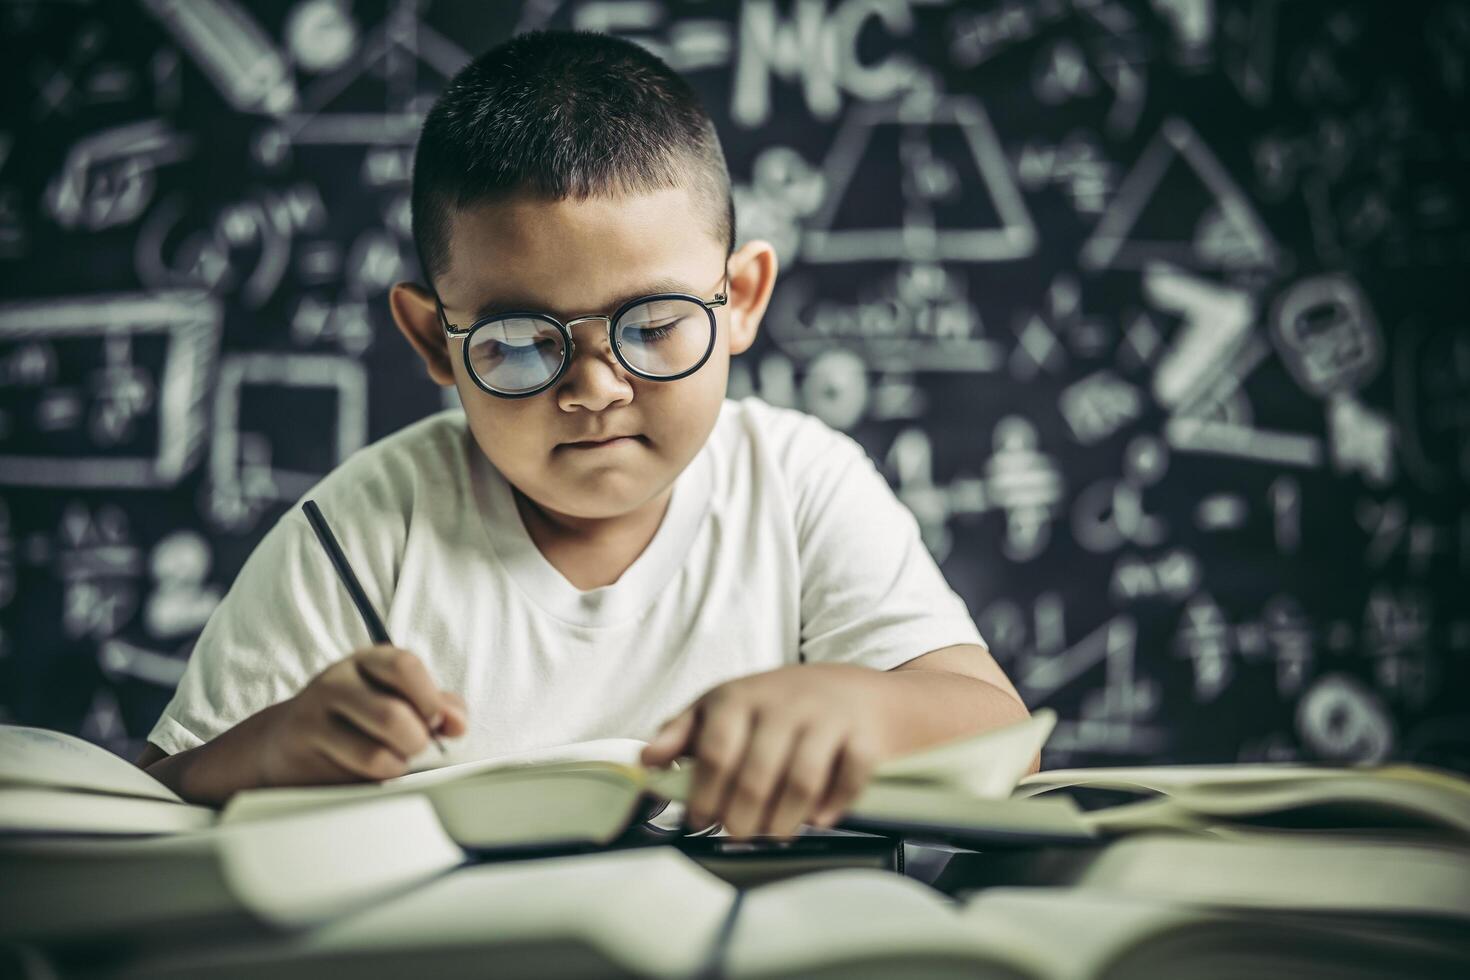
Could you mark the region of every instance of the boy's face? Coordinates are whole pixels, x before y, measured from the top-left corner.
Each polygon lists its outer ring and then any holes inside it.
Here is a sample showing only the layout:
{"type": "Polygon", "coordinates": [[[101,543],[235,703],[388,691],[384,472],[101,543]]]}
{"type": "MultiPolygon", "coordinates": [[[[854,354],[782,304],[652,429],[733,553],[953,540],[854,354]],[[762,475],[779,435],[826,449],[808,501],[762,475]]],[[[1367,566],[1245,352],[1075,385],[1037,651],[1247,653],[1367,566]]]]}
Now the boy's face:
{"type": "MultiPolygon", "coordinates": [[[[565,527],[589,530],[601,521],[656,507],[660,515],[667,490],[708,439],[725,397],[730,356],[750,347],[775,280],[775,255],[768,243],[752,241],[729,259],[728,305],[716,308],[716,343],[708,360],[693,374],[672,382],[645,380],[625,370],[609,348],[606,320],[589,320],[571,326],[576,355],[556,385],[528,398],[504,399],[481,390],[467,373],[461,349],[465,339],[445,337],[430,293],[410,284],[398,283],[390,298],[396,322],[424,359],[435,382],[457,386],[471,430],[483,452],[513,485],[565,527]],[[608,447],[576,448],[567,444],[609,435],[637,437],[608,447]]],[[[725,287],[726,255],[702,210],[680,188],[633,196],[556,201],[520,197],[458,212],[451,223],[449,267],[436,282],[449,324],[467,329],[483,308],[534,310],[568,321],[589,314],[611,315],[624,300],[654,292],[684,291],[709,301],[725,287]],[[683,287],[646,288],[659,280],[677,280],[683,287]]]]}

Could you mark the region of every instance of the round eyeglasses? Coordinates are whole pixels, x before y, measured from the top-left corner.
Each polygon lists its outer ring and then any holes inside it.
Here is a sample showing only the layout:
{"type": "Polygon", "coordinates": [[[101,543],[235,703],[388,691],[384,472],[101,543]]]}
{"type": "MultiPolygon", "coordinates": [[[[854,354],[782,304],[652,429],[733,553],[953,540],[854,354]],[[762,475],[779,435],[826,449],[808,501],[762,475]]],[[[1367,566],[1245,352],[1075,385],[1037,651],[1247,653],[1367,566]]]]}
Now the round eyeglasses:
{"type": "MultiPolygon", "coordinates": [[[[463,358],[468,373],[480,389],[502,398],[525,398],[539,393],[554,385],[567,370],[576,350],[570,327],[583,321],[600,319],[607,322],[609,343],[618,361],[633,375],[654,381],[674,381],[694,373],[710,358],[716,338],[715,308],[727,304],[727,292],[723,290],[709,302],[691,294],[665,293],[649,295],[626,302],[611,315],[587,315],[563,323],[548,314],[530,311],[511,311],[483,317],[464,329],[450,324],[435,290],[437,311],[447,336],[463,338],[463,358]]],[[[721,283],[728,286],[728,272],[721,283]]]]}

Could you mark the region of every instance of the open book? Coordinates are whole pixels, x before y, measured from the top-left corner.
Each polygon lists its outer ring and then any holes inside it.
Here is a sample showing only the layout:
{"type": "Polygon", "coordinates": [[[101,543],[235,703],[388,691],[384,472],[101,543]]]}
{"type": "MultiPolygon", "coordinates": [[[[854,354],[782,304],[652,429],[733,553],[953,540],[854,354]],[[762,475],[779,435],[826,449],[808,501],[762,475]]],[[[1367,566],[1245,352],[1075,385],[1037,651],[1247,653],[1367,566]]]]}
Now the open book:
{"type": "MultiPolygon", "coordinates": [[[[664,770],[646,768],[636,762],[644,743],[634,739],[603,739],[412,773],[382,782],[332,786],[263,788],[238,792],[220,812],[187,804],[147,774],[102,749],[76,738],[42,730],[0,726],[0,758],[15,746],[15,760],[0,764],[0,830],[158,833],[218,825],[224,826],[396,796],[422,796],[431,803],[449,836],[461,846],[479,850],[610,843],[632,826],[650,820],[667,800],[684,801],[689,791],[690,763],[664,770]]],[[[1008,796],[1053,727],[1055,715],[1045,708],[1021,723],[925,749],[881,764],[841,825],[850,829],[909,830],[960,841],[1085,840],[1093,833],[1080,822],[1078,808],[1068,800],[1013,800],[1008,796]]]]}
{"type": "Polygon", "coordinates": [[[432,806],[421,797],[403,796],[367,802],[329,812],[306,812],[270,821],[145,837],[0,835],[0,941],[136,942],[147,939],[208,938],[300,928],[365,905],[432,878],[466,861],[466,854],[447,837],[432,806]]]}
{"type": "Polygon", "coordinates": [[[70,735],[45,729],[0,725],[0,832],[99,834],[167,834],[235,824],[316,809],[398,797],[426,798],[451,837],[473,846],[546,843],[573,840],[605,842],[633,823],[653,816],[661,802],[642,793],[642,771],[636,761],[645,742],[631,739],[600,739],[416,772],[382,782],[248,791],[237,795],[223,811],[188,803],[148,773],[100,747],[70,735]]]}
{"type": "Polygon", "coordinates": [[[423,796],[432,803],[449,835],[463,846],[476,849],[540,848],[566,845],[610,843],[632,825],[653,820],[666,800],[649,792],[649,773],[636,761],[645,743],[635,739],[599,739],[415,772],[380,782],[313,787],[274,787],[241,791],[230,799],[218,818],[223,825],[401,795],[423,796]]]}
{"type": "Polygon", "coordinates": [[[1145,830],[1185,830],[1221,835],[1250,827],[1275,827],[1279,829],[1417,831],[1470,839],[1470,778],[1426,767],[1401,764],[1339,767],[1283,764],[1114,767],[1044,771],[1021,778],[1013,795],[1020,798],[1044,798],[1076,791],[1113,791],[1132,799],[1086,812],[1081,819],[1101,834],[1112,835],[1145,830]]]}
{"type": "MultiPolygon", "coordinates": [[[[232,798],[221,815],[222,822],[248,820],[389,794],[422,793],[432,800],[452,838],[467,847],[481,849],[582,842],[604,845],[614,839],[637,817],[664,800],[686,801],[690,790],[691,760],[666,770],[645,768],[635,761],[644,742],[623,740],[628,754],[619,760],[591,757],[582,743],[525,757],[494,759],[414,773],[375,784],[336,787],[268,788],[244,791],[232,798]],[[564,759],[565,752],[582,748],[582,759],[564,759]]],[[[1011,840],[1087,840],[1093,835],[1079,821],[1077,808],[1067,800],[1020,801],[1007,798],[1054,726],[1055,714],[1045,709],[1023,722],[929,748],[881,763],[839,826],[856,830],[912,831],[951,839],[996,842],[1011,840]]]]}
{"type": "MultiPolygon", "coordinates": [[[[821,871],[738,892],[671,847],[657,847],[466,867],[367,909],[282,940],[142,959],[120,977],[270,976],[277,980],[332,975],[337,969],[364,976],[429,975],[723,977],[991,977],[1078,980],[1089,977],[1265,976],[1458,976],[1470,964],[1464,854],[1436,871],[1428,853],[1410,862],[1411,874],[1378,890],[1375,879],[1351,879],[1355,850],[1340,848],[1306,854],[1297,864],[1308,867],[1291,892],[1270,896],[1248,886],[1274,854],[1256,854],[1239,867],[1237,850],[1224,842],[1181,838],[1189,853],[1161,852],[1152,859],[1071,888],[994,888],[957,900],[902,874],[864,869],[821,871]],[[1184,904],[1173,900],[1181,889],[1167,886],[1183,858],[1199,880],[1222,873],[1225,885],[1184,904]],[[1341,886],[1314,896],[1308,882],[1320,871],[1341,886]],[[1303,899],[1314,912],[1308,916],[1285,914],[1303,899]],[[1163,883],[1168,899],[1150,895],[1148,883],[1163,883]]],[[[1375,874],[1405,853],[1368,852],[1366,870],[1375,874]]]]}

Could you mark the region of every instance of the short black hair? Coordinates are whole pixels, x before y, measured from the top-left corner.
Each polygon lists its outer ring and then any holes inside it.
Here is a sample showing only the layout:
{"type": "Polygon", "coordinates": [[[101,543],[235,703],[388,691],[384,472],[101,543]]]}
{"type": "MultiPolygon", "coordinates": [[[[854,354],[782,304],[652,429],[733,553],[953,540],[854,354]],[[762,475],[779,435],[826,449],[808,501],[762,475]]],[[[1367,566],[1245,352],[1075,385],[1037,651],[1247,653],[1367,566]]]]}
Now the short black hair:
{"type": "Polygon", "coordinates": [[[735,245],[735,215],[727,165],[715,127],[691,85],[661,59],[636,43],[592,31],[540,30],[517,35],[481,54],[455,75],[427,113],[417,144],[412,175],[412,231],[422,271],[432,281],[449,266],[449,223],[454,210],[522,195],[558,200],[685,187],[729,255],[735,245]]]}

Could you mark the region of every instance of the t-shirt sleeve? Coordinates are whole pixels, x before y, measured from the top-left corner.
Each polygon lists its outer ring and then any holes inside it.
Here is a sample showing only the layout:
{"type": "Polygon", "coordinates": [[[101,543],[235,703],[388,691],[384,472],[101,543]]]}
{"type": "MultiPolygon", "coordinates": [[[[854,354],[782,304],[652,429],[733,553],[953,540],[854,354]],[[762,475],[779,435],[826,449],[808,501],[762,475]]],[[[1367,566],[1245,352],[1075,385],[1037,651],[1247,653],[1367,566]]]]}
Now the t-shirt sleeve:
{"type": "Polygon", "coordinates": [[[812,417],[790,449],[800,465],[795,468],[794,501],[801,575],[801,659],[810,662],[842,662],[887,670],[930,651],[955,644],[985,645],[963,599],[951,588],[923,542],[916,518],[901,502],[858,442],[812,417]]]}
{"type": "MultiPolygon", "coordinates": [[[[177,688],[147,739],[171,755],[207,742],[263,708],[293,696],[329,664],[372,642],[369,633],[299,505],[284,514],[256,545],[198,637],[177,688]]],[[[375,564],[357,540],[334,520],[333,530],[371,601],[383,602],[375,564]]],[[[375,606],[386,619],[385,606],[375,606]]]]}

